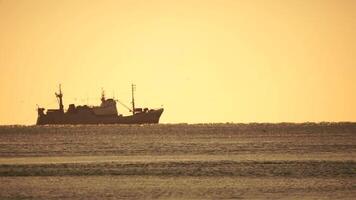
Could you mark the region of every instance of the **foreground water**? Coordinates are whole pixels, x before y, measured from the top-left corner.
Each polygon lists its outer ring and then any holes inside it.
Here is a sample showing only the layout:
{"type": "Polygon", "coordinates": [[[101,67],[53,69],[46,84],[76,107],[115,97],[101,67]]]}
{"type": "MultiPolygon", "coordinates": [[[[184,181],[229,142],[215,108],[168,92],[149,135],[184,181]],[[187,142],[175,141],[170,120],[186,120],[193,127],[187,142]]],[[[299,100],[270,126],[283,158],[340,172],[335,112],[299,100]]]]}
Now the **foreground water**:
{"type": "Polygon", "coordinates": [[[0,199],[133,199],[137,198],[156,199],[324,199],[355,199],[356,192],[356,124],[350,123],[331,124],[327,123],[318,124],[307,123],[303,124],[246,124],[154,125],[132,126],[119,125],[91,126],[42,126],[38,127],[6,126],[0,127],[0,199]]]}

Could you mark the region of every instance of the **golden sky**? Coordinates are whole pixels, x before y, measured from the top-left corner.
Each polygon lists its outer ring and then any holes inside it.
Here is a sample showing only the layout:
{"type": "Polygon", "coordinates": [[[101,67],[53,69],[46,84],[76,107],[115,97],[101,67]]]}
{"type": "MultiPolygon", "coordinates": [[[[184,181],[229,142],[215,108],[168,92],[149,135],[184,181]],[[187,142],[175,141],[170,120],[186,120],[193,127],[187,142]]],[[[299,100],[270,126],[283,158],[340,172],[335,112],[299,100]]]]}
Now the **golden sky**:
{"type": "MultiPolygon", "coordinates": [[[[161,118],[162,123],[185,122],[189,123],[210,122],[292,122],[315,121],[356,121],[356,1],[349,0],[158,0],[0,0],[0,124],[35,124],[37,115],[36,105],[53,108],[57,107],[54,93],[61,82],[63,87],[65,108],[69,103],[98,105],[102,87],[109,97],[115,96],[125,103],[130,104],[130,83],[137,84],[136,105],[156,108],[162,106],[166,109],[161,118]]],[[[128,114],[125,108],[118,106],[119,113],[128,114]]]]}

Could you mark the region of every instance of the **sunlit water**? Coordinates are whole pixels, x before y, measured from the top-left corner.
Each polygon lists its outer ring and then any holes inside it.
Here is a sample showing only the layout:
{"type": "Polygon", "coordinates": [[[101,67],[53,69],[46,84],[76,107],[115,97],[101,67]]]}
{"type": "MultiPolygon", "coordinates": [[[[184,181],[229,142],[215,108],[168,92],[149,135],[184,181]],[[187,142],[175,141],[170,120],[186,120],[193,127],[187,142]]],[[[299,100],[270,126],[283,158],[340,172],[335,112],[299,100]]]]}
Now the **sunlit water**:
{"type": "Polygon", "coordinates": [[[137,198],[154,199],[322,199],[354,199],[356,195],[356,124],[351,123],[333,124],[307,124],[247,124],[156,125],[130,126],[125,125],[55,126],[30,127],[14,126],[0,126],[0,199],[133,199],[137,198]]]}

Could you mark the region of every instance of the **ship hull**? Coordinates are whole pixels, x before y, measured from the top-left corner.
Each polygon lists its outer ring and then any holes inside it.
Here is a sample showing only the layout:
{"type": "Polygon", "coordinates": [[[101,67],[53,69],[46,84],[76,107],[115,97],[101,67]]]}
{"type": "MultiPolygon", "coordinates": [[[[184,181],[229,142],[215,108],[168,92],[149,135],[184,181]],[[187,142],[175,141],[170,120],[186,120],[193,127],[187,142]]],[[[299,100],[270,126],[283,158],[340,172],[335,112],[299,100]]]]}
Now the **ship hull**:
{"type": "Polygon", "coordinates": [[[60,112],[48,113],[44,115],[39,115],[37,119],[37,125],[63,124],[154,124],[159,123],[160,116],[163,112],[163,108],[160,109],[152,110],[145,112],[137,113],[133,115],[128,116],[116,115],[97,115],[89,111],[85,112],[69,113],[62,113],[60,112]]]}

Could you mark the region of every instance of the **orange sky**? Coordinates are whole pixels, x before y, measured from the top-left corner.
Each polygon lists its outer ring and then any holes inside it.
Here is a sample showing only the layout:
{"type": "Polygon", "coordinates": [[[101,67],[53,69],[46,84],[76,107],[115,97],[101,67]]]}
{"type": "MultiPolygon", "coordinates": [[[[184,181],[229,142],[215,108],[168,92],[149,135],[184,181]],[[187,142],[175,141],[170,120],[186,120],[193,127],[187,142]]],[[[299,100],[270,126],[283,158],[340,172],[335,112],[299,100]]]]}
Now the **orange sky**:
{"type": "MultiPolygon", "coordinates": [[[[356,1],[348,0],[209,0],[141,0],[120,1],[116,0],[0,0],[0,124],[35,124],[37,115],[36,104],[46,107],[57,108],[54,93],[61,82],[63,87],[65,108],[70,103],[99,105],[101,88],[105,89],[108,97],[114,95],[128,104],[130,103],[130,83],[137,84],[137,104],[154,108],[163,105],[165,111],[160,120],[164,123],[185,122],[189,123],[210,122],[287,122],[320,121],[356,121],[356,1]]],[[[124,114],[129,113],[119,105],[118,110],[124,114]]]]}

